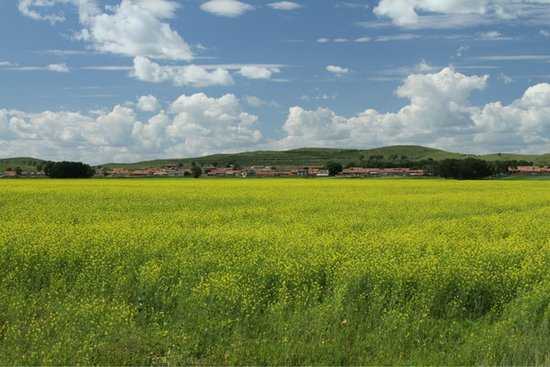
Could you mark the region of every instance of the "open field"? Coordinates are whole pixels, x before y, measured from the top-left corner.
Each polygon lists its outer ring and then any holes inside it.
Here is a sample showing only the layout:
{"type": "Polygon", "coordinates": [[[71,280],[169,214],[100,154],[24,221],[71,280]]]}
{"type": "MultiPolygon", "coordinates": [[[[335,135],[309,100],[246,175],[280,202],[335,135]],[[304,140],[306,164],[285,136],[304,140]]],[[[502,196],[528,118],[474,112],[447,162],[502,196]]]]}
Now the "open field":
{"type": "Polygon", "coordinates": [[[132,179],[128,180],[0,180],[0,270],[0,365],[144,365],[155,364],[198,365],[538,365],[550,365],[550,191],[547,180],[457,182],[441,180],[309,180],[291,179],[237,180],[132,179]]]}

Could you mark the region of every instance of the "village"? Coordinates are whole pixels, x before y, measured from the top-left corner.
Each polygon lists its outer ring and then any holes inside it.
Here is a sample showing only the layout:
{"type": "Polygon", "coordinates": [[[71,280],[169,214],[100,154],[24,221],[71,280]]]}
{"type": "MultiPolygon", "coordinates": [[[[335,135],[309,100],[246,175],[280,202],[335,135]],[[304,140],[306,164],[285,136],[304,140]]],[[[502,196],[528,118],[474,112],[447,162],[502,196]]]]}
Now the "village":
{"type": "MultiPolygon", "coordinates": [[[[211,177],[240,177],[244,178],[251,177],[329,177],[329,170],[322,166],[312,166],[289,169],[276,169],[273,167],[264,166],[236,167],[233,166],[220,168],[220,167],[207,166],[202,168],[203,173],[202,176],[211,177]]],[[[141,169],[136,170],[103,168],[96,171],[96,176],[115,177],[168,177],[189,176],[193,175],[191,169],[168,166],[169,167],[141,169]]],[[[373,168],[351,167],[343,169],[338,175],[341,177],[373,177],[396,176],[423,176],[427,174],[424,170],[416,170],[405,168],[373,168]]]]}
{"type": "MultiPolygon", "coordinates": [[[[322,166],[312,166],[296,168],[278,169],[274,167],[257,165],[248,167],[222,167],[206,166],[201,168],[202,172],[201,177],[238,177],[242,178],[253,177],[329,177],[329,170],[322,166]]],[[[96,169],[95,177],[183,177],[192,176],[192,169],[175,165],[167,165],[160,168],[135,169],[102,167],[96,169]]],[[[336,177],[408,177],[429,176],[432,174],[422,169],[400,168],[381,168],[349,167],[338,173],[336,177]]],[[[508,168],[508,174],[516,176],[550,176],[550,166],[513,166],[508,168]]],[[[43,171],[33,172],[27,172],[19,170],[6,170],[0,173],[0,177],[9,178],[24,177],[31,178],[47,177],[43,171]]]]}

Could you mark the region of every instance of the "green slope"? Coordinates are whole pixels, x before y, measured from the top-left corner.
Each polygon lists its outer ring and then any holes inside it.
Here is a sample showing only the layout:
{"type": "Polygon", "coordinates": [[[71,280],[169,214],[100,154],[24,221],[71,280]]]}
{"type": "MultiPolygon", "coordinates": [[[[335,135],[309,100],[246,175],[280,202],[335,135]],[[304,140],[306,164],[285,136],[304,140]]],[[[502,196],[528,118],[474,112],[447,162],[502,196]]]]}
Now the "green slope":
{"type": "MultiPolygon", "coordinates": [[[[201,165],[211,165],[215,163],[224,166],[228,164],[237,164],[244,166],[262,165],[266,166],[287,167],[322,166],[332,160],[343,164],[354,163],[359,164],[362,160],[367,161],[372,157],[384,157],[380,160],[399,162],[403,160],[416,161],[431,159],[438,160],[449,158],[464,158],[472,156],[490,161],[507,160],[522,160],[532,162],[537,165],[550,165],[550,154],[538,155],[526,155],[503,153],[499,153],[480,156],[449,152],[437,149],[412,145],[399,145],[370,149],[306,148],[295,149],[286,151],[258,151],[229,154],[218,154],[195,158],[165,159],[128,163],[110,163],[102,165],[102,167],[137,169],[181,164],[189,167],[193,161],[201,165]]],[[[20,167],[25,171],[36,172],[36,165],[45,162],[39,159],[22,157],[24,158],[12,158],[0,159],[0,171],[3,171],[9,167],[13,169],[20,167]]]]}
{"type": "Polygon", "coordinates": [[[148,161],[133,163],[111,163],[103,165],[104,167],[119,168],[139,168],[156,167],[180,163],[187,167],[193,161],[202,165],[208,165],[216,163],[222,165],[236,163],[242,166],[260,165],[282,167],[295,167],[316,165],[321,166],[332,160],[345,164],[353,162],[360,163],[362,158],[367,161],[371,156],[384,156],[384,160],[393,160],[400,161],[404,155],[408,160],[418,160],[431,158],[435,160],[447,158],[459,158],[465,156],[457,153],[451,153],[436,149],[417,146],[408,146],[404,145],[362,150],[358,149],[312,148],[303,148],[284,151],[263,151],[245,152],[233,154],[218,154],[201,157],[184,159],[168,159],[148,161]],[[394,159],[389,158],[393,156],[398,156],[394,159]]]}
{"type": "Polygon", "coordinates": [[[19,166],[23,171],[28,172],[37,172],[36,166],[44,163],[44,161],[39,159],[27,157],[17,157],[15,158],[10,158],[0,159],[0,172],[4,171],[10,168],[14,170],[19,166]]]}
{"type": "Polygon", "coordinates": [[[458,159],[472,156],[490,161],[507,160],[523,160],[543,165],[550,165],[550,154],[540,155],[525,155],[500,153],[480,156],[449,152],[437,149],[411,145],[399,145],[370,149],[303,148],[284,151],[263,151],[245,152],[233,154],[218,154],[201,157],[192,158],[155,160],[132,163],[111,163],[103,165],[103,167],[136,169],[140,168],[157,167],[180,164],[188,167],[193,162],[203,165],[209,165],[213,164],[224,165],[235,163],[244,166],[262,165],[280,167],[321,166],[332,160],[344,164],[355,162],[359,165],[362,157],[364,161],[374,156],[383,156],[383,161],[393,161],[398,162],[404,160],[416,161],[429,159],[438,160],[449,158],[454,158],[458,159]]]}

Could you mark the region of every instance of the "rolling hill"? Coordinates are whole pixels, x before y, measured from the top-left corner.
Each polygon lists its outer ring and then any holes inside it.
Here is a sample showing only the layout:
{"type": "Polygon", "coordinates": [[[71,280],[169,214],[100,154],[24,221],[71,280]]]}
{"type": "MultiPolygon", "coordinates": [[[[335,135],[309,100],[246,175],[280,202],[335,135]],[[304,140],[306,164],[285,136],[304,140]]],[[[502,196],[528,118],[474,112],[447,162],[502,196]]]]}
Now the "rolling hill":
{"type": "Polygon", "coordinates": [[[15,158],[10,158],[0,159],[0,172],[4,171],[8,169],[16,170],[17,166],[26,172],[34,172],[37,170],[36,167],[46,162],[40,159],[25,157],[17,157],[15,158]]]}
{"type": "Polygon", "coordinates": [[[286,167],[322,166],[331,160],[344,164],[353,163],[359,163],[363,160],[368,160],[372,157],[384,157],[380,160],[398,162],[404,160],[416,161],[429,159],[438,160],[449,158],[454,158],[458,159],[472,156],[490,161],[507,160],[523,160],[542,165],[550,165],[550,154],[536,155],[506,154],[502,153],[480,156],[449,152],[432,148],[410,145],[400,145],[370,149],[305,148],[282,151],[258,151],[229,154],[218,154],[201,157],[178,159],[166,159],[129,163],[110,163],[101,166],[112,168],[124,168],[135,169],[180,164],[187,167],[193,162],[202,165],[208,165],[215,164],[219,165],[236,164],[243,166],[263,165],[265,166],[286,167]]]}
{"type": "MultiPolygon", "coordinates": [[[[532,162],[536,165],[550,165],[550,154],[538,155],[525,155],[505,153],[498,153],[481,156],[450,152],[432,148],[410,145],[398,145],[371,149],[306,148],[295,149],[284,151],[258,151],[229,154],[217,154],[200,157],[188,158],[163,159],[130,163],[110,163],[101,165],[101,167],[136,169],[177,165],[190,166],[192,162],[202,165],[210,165],[215,164],[223,166],[230,164],[237,164],[241,166],[252,166],[256,165],[284,167],[324,166],[329,160],[345,164],[354,163],[359,164],[363,161],[367,161],[374,158],[388,162],[413,161],[432,159],[437,161],[448,158],[459,158],[474,157],[490,161],[512,160],[532,162]]],[[[23,171],[36,172],[36,167],[45,161],[35,158],[22,157],[0,159],[0,172],[8,168],[15,169],[20,166],[23,171]]]]}

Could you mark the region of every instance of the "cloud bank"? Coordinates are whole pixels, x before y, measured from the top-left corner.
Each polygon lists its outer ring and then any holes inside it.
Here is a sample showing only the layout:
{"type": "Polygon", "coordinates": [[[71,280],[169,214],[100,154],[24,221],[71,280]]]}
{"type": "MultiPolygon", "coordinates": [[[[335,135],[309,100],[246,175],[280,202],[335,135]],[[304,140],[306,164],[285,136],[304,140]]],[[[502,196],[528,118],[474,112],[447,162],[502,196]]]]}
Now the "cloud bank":
{"type": "Polygon", "coordinates": [[[488,84],[488,75],[463,75],[449,66],[437,72],[410,75],[395,92],[398,96],[408,100],[407,104],[396,112],[381,113],[370,108],[350,117],[342,116],[327,108],[308,110],[300,106],[291,107],[282,125],[283,137],[269,142],[262,136],[260,118],[246,111],[244,105],[253,105],[262,100],[245,97],[241,100],[231,93],[214,98],[203,93],[183,95],[163,107],[156,97],[151,95],[139,97],[136,102],[117,105],[109,111],[95,111],[88,114],[68,111],[31,113],[17,110],[0,109],[0,143],[6,156],[24,155],[52,159],[75,159],[97,164],[112,161],[132,161],[165,157],[189,157],[221,152],[231,152],[258,149],[284,149],[307,146],[363,148],[395,144],[418,144],[462,152],[478,153],[501,152],[545,153],[550,151],[550,84],[543,83],[530,86],[521,97],[506,106],[499,101],[480,106],[471,105],[469,98],[473,93],[481,93],[488,84]]]}

